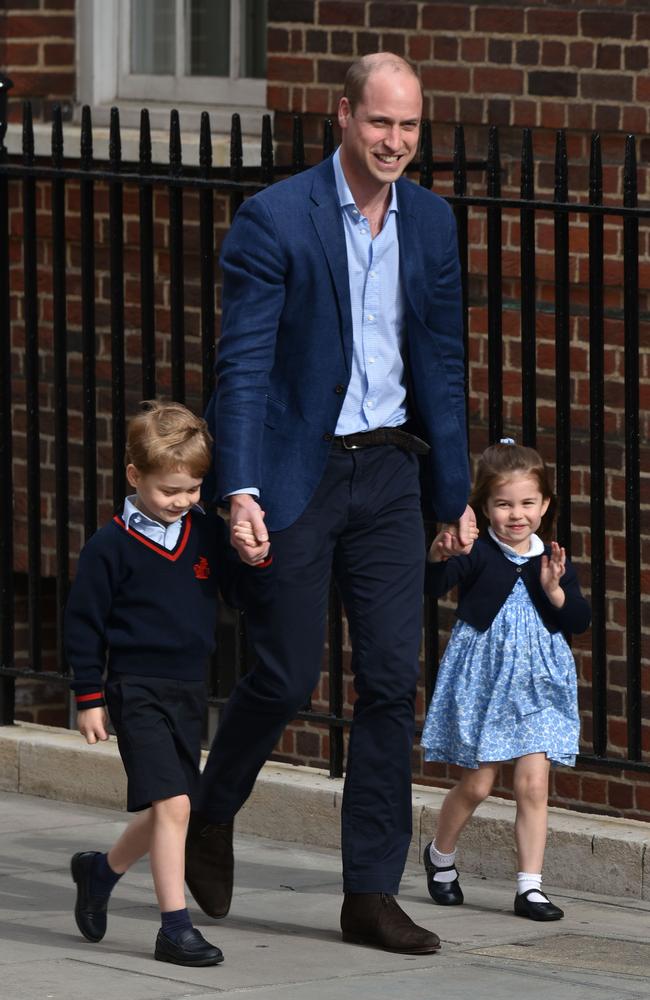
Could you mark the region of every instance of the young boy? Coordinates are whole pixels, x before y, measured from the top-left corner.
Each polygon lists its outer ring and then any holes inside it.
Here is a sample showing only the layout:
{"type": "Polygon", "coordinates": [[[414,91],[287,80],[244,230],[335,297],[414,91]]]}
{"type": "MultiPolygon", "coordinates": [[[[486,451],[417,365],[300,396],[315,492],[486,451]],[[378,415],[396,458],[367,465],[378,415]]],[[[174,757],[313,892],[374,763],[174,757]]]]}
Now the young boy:
{"type": "Polygon", "coordinates": [[[138,813],[106,855],[92,850],[74,854],[70,868],[77,887],[75,917],[79,930],[89,941],[100,942],[106,931],[108,897],[119,879],[138,859],[148,853],[162,922],[155,945],[154,959],[187,966],[212,966],[224,960],[221,950],[207,942],[190,921],[184,894],[184,849],[191,801],[198,791],[200,744],[206,701],[204,670],[214,647],[218,590],[229,603],[240,606],[244,599],[266,601],[271,585],[271,558],[252,568],[242,563],[230,545],[225,524],[217,515],[205,513],[198,503],[202,481],[210,466],[212,442],[205,422],[178,403],[148,402],[130,423],[126,449],[126,477],[135,492],[126,498],[123,511],[94,535],[83,549],[65,613],[65,644],[77,702],[79,730],[89,744],[108,739],[105,704],[108,709],[128,779],[127,809],[138,813]]]}

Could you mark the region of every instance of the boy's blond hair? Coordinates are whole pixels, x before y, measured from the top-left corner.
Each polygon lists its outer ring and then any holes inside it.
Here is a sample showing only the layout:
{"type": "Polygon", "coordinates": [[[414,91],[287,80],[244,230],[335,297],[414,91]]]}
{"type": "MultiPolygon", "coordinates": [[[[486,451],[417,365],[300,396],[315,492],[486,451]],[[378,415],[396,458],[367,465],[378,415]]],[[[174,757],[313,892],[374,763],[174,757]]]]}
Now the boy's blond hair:
{"type": "Polygon", "coordinates": [[[183,467],[196,479],[203,479],[210,467],[212,459],[212,439],[204,419],[197,416],[180,403],[148,400],[141,403],[142,411],[132,418],[129,423],[125,455],[125,465],[133,464],[142,474],[157,471],[171,472],[183,467]]]}

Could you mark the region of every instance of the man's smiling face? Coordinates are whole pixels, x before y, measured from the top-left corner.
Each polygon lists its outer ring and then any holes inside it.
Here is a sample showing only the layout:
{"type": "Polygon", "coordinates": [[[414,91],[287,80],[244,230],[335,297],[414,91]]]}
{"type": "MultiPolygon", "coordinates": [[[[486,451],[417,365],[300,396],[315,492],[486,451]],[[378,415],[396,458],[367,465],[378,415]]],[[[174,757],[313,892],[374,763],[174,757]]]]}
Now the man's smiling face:
{"type": "Polygon", "coordinates": [[[348,183],[375,183],[379,186],[389,184],[398,179],[417,152],[422,106],[422,99],[419,81],[413,74],[388,67],[374,70],[368,78],[362,96],[353,113],[347,98],[342,98],[339,107],[338,118],[342,131],[341,161],[348,183]]]}

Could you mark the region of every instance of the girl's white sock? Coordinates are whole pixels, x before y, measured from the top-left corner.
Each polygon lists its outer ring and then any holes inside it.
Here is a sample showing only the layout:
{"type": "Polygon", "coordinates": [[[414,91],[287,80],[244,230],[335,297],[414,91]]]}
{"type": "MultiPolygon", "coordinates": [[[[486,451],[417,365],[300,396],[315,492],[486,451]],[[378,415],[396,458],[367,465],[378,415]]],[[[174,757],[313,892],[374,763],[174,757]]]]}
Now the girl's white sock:
{"type": "Polygon", "coordinates": [[[534,890],[527,898],[532,902],[547,902],[546,898],[541,892],[542,875],[523,872],[517,872],[517,893],[521,894],[530,890],[534,890]]]}
{"type": "MultiPolygon", "coordinates": [[[[435,839],[431,844],[429,850],[430,859],[437,868],[449,868],[455,864],[456,850],[446,854],[438,851],[435,846],[435,839]]],[[[438,872],[434,875],[434,881],[443,882],[451,882],[455,880],[458,874],[455,867],[451,867],[451,870],[438,872]]]]}

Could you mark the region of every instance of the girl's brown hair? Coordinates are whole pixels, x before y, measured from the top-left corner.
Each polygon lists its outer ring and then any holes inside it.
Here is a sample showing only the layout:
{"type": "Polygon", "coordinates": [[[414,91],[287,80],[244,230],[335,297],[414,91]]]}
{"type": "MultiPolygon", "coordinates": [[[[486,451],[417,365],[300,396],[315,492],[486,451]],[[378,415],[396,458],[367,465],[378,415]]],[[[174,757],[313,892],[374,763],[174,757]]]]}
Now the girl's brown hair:
{"type": "Polygon", "coordinates": [[[184,467],[194,478],[203,479],[210,467],[212,459],[212,440],[205,421],[177,402],[161,402],[154,399],[142,402],[142,411],[132,418],[129,423],[125,455],[125,465],[133,464],[140,472],[147,474],[156,471],[170,472],[184,467]]]}
{"type": "Polygon", "coordinates": [[[542,519],[539,534],[545,541],[550,539],[557,511],[557,501],[551,485],[550,475],[543,459],[536,450],[513,443],[500,443],[488,447],[479,458],[473,489],[469,502],[475,513],[480,531],[484,532],[489,524],[485,511],[488,499],[497,486],[517,473],[536,479],[543,498],[551,501],[542,519]]]}

